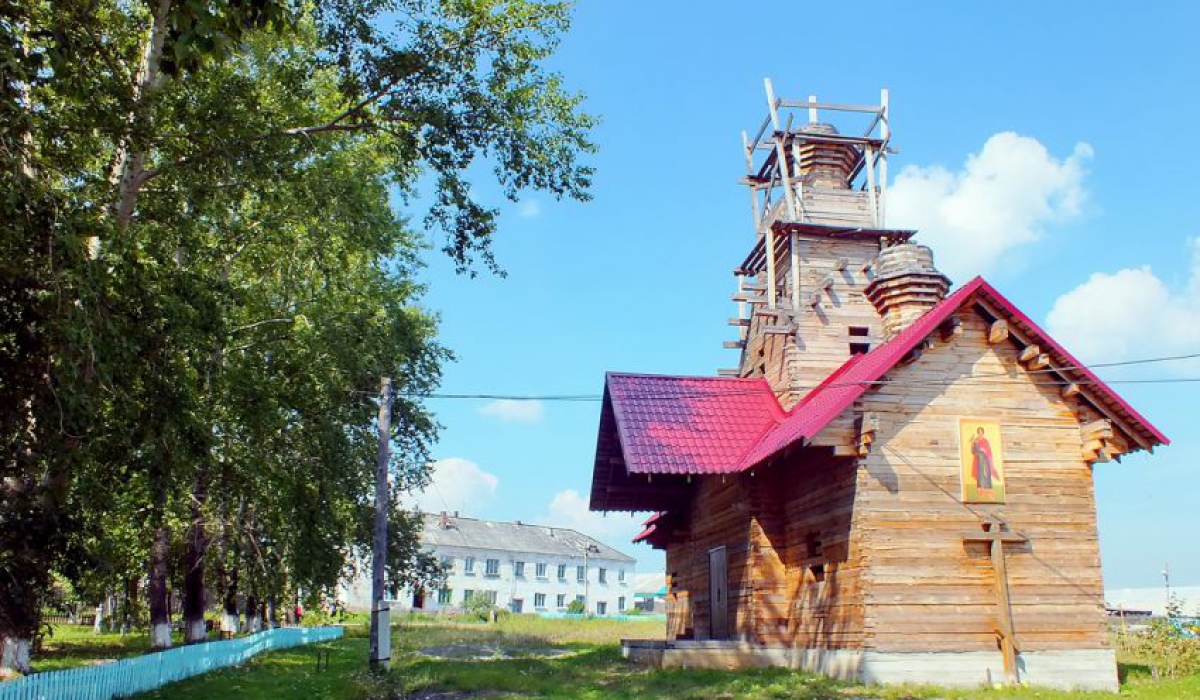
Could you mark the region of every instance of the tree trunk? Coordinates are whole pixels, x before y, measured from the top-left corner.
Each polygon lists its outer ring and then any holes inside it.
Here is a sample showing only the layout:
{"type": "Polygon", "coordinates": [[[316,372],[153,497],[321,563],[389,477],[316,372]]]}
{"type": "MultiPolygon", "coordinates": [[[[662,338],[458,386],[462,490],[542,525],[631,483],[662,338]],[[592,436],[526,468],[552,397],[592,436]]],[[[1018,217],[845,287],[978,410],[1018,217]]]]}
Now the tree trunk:
{"type": "Polygon", "coordinates": [[[261,631],[261,616],[258,597],[252,594],[247,597],[245,611],[247,631],[252,634],[261,631]]]}
{"type": "MultiPolygon", "coordinates": [[[[164,43],[169,27],[168,21],[172,0],[159,0],[154,6],[152,25],[135,86],[135,102],[134,111],[129,120],[131,130],[136,132],[140,122],[146,119],[148,97],[152,89],[158,82],[160,74],[160,61],[164,43]]],[[[146,155],[146,146],[131,135],[126,146],[119,150],[117,157],[117,174],[118,198],[115,209],[117,222],[121,229],[126,228],[131,221],[136,205],[138,195],[144,183],[146,155]]]]}
{"type": "Polygon", "coordinates": [[[2,637],[0,641],[0,679],[7,672],[15,672],[26,674],[30,673],[30,654],[31,640],[27,638],[9,637],[2,637]]]}
{"type": "Polygon", "coordinates": [[[136,623],[136,609],[138,594],[138,579],[129,577],[126,581],[123,610],[121,632],[122,635],[131,633],[136,623]]]}
{"type": "Polygon", "coordinates": [[[226,588],[223,605],[222,630],[222,636],[226,638],[232,637],[239,632],[238,591],[238,573],[236,567],[227,574],[226,581],[226,588]]]}
{"type": "Polygon", "coordinates": [[[150,644],[153,649],[165,649],[171,646],[171,633],[168,591],[168,563],[170,535],[165,523],[154,530],[150,556],[149,582],[148,587],[150,622],[150,644]]]}
{"type": "Polygon", "coordinates": [[[193,490],[190,508],[190,521],[187,534],[187,544],[184,560],[184,584],[183,597],[184,639],[187,644],[202,642],[207,639],[207,631],[204,618],[206,607],[205,572],[205,555],[208,545],[208,540],[203,517],[203,507],[207,494],[207,482],[206,473],[202,469],[193,490]]]}
{"type": "Polygon", "coordinates": [[[269,597],[267,602],[265,622],[268,629],[274,629],[280,627],[276,600],[274,595],[269,597]]]}

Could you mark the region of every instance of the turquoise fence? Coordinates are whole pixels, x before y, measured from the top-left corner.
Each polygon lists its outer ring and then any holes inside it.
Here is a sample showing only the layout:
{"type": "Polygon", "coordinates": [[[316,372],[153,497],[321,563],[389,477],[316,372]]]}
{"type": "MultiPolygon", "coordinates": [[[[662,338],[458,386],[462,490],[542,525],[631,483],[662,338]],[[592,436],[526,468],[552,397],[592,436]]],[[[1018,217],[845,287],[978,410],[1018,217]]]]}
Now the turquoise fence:
{"type": "Polygon", "coordinates": [[[170,683],[213,670],[240,664],[263,652],[340,638],[343,634],[343,627],[313,627],[309,628],[282,628],[265,631],[241,638],[178,647],[163,651],[120,660],[103,665],[37,674],[6,682],[0,682],[0,700],[107,700],[152,690],[170,683]]]}

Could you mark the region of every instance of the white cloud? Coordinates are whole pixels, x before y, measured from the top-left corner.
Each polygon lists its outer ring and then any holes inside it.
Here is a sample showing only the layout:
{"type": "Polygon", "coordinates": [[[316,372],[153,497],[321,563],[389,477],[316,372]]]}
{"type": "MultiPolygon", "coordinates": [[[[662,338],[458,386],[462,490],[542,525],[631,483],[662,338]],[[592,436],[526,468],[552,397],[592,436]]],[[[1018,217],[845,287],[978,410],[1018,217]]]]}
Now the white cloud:
{"type": "Polygon", "coordinates": [[[405,499],[410,505],[414,504],[424,512],[458,511],[465,515],[478,516],[495,498],[500,479],[493,474],[485,471],[474,462],[463,458],[452,457],[433,462],[431,483],[421,491],[410,495],[405,499]]]}
{"type": "Polygon", "coordinates": [[[941,166],[903,168],[888,192],[887,208],[888,226],[919,229],[918,241],[933,248],[939,268],[959,283],[978,274],[988,273],[1009,250],[1040,239],[1046,225],[1079,215],[1086,197],[1084,165],[1094,153],[1087,143],[1077,143],[1070,157],[1056,159],[1038,140],[1011,132],[1001,132],[989,137],[978,154],[969,155],[962,169],[954,173],[941,166]]]}
{"type": "Polygon", "coordinates": [[[519,203],[516,214],[523,218],[532,218],[540,215],[541,211],[540,204],[535,200],[531,199],[527,199],[519,203]]]}
{"type": "Polygon", "coordinates": [[[641,523],[645,520],[644,516],[632,517],[627,514],[613,513],[606,516],[602,513],[589,511],[587,498],[574,489],[567,489],[556,493],[549,503],[546,515],[540,520],[544,524],[573,529],[603,542],[619,550],[628,552],[632,539],[642,530],[641,523]]]}
{"type": "Polygon", "coordinates": [[[483,415],[497,418],[503,421],[536,423],[541,421],[544,416],[544,406],[540,400],[523,400],[499,399],[487,403],[479,409],[479,413],[483,415]]]}
{"type": "Polygon", "coordinates": [[[1191,241],[1192,255],[1189,279],[1183,289],[1173,290],[1147,266],[1122,269],[1114,273],[1095,273],[1085,282],[1057,299],[1047,317],[1047,329],[1070,351],[1085,361],[1104,362],[1195,352],[1200,351],[1200,237],[1191,241]]]}

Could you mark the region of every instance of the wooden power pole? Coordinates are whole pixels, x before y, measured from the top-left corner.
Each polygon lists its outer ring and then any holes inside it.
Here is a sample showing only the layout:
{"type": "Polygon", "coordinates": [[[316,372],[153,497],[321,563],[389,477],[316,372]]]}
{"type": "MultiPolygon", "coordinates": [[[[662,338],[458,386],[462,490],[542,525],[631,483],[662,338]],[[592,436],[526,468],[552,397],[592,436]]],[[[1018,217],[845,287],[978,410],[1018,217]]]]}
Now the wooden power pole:
{"type": "Polygon", "coordinates": [[[392,390],[390,377],[381,377],[379,414],[378,418],[378,455],[375,479],[375,512],[372,559],[372,584],[370,638],[370,667],[386,670],[390,664],[390,611],[384,599],[388,542],[388,515],[390,500],[389,496],[388,467],[390,455],[390,437],[392,390]]]}

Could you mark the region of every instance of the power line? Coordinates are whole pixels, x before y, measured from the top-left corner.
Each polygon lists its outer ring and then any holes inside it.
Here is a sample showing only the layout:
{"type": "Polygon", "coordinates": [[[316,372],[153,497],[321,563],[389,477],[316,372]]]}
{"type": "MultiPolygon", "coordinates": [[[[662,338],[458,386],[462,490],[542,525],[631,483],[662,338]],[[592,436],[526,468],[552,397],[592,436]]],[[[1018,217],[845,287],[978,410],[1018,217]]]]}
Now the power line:
{"type": "MultiPolygon", "coordinates": [[[[436,400],[468,400],[561,402],[592,403],[602,401],[603,394],[544,394],[540,395],[483,393],[401,392],[394,394],[406,398],[436,400]]],[[[881,386],[893,383],[946,386],[962,381],[993,380],[1012,377],[1007,371],[962,375],[952,379],[892,380],[887,379],[835,382],[825,385],[825,389],[853,386],[881,386]]],[[[722,398],[734,396],[760,395],[766,393],[763,388],[693,391],[685,389],[658,393],[639,392],[635,398],[653,400],[722,398]]],[[[1168,378],[1118,379],[1104,381],[1092,380],[1049,380],[1048,384],[1091,386],[1098,384],[1183,384],[1200,383],[1200,377],[1172,377],[1168,378]]],[[[1196,359],[1200,357],[1200,353],[1193,353],[1092,364],[1091,368],[1107,368],[1196,359]]],[[[1038,375],[1087,370],[1087,365],[1069,365],[1061,367],[1029,370],[1025,374],[1038,375]]],[[[979,381],[980,384],[1003,384],[1003,381],[979,381]]],[[[353,391],[358,393],[375,395],[373,391],[353,391]]]]}
{"type": "MultiPolygon", "coordinates": [[[[605,398],[600,394],[477,394],[423,393],[419,391],[402,392],[397,395],[415,399],[448,400],[576,402],[595,402],[605,398]]],[[[893,379],[875,379],[859,382],[835,382],[824,385],[826,389],[867,385],[884,385],[892,383],[947,385],[963,381],[978,381],[982,379],[997,379],[1011,377],[1009,372],[987,372],[976,375],[964,375],[950,379],[920,379],[904,381],[893,379]]],[[[638,399],[717,399],[728,396],[741,396],[763,394],[763,388],[750,389],[710,390],[698,391],[682,390],[659,393],[637,393],[638,399]]],[[[1159,363],[1200,358],[1200,352],[1153,358],[1145,358],[1093,364],[1092,367],[1115,367],[1159,363]]],[[[1158,378],[1124,379],[1110,379],[1103,384],[1181,384],[1200,383],[1200,377],[1164,377],[1158,378]]],[[[1067,365],[1039,370],[1027,370],[1028,375],[1088,370],[1086,365],[1067,365]]],[[[1091,379],[1076,381],[1061,379],[1050,383],[1062,384],[1095,385],[1101,382],[1091,379]]],[[[1006,384],[1010,381],[981,381],[982,384],[1006,384]]]]}

